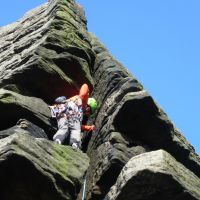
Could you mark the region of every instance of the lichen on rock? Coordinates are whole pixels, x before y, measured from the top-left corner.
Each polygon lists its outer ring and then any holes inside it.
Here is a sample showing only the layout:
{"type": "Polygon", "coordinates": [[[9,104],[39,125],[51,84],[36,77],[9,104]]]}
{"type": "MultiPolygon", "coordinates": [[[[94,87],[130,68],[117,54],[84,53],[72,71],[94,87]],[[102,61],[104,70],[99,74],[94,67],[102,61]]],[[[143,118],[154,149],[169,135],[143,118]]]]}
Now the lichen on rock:
{"type": "Polygon", "coordinates": [[[11,199],[45,199],[60,199],[65,200],[74,199],[77,195],[83,181],[85,173],[89,164],[89,159],[85,154],[80,151],[75,151],[70,147],[56,144],[45,139],[37,139],[27,134],[18,133],[4,139],[0,140],[0,154],[1,158],[0,163],[0,168],[1,186],[0,191],[2,200],[11,199]]]}
{"type": "Polygon", "coordinates": [[[159,106],[140,83],[122,64],[117,61],[95,35],[87,31],[87,22],[82,8],[73,0],[49,0],[48,2],[30,11],[15,23],[0,28],[0,109],[1,113],[0,136],[0,200],[33,200],[37,199],[46,200],[65,200],[81,200],[84,193],[86,200],[101,200],[137,198],[132,194],[138,194],[137,199],[150,199],[152,194],[158,199],[161,190],[167,199],[175,197],[180,200],[190,199],[200,200],[197,188],[200,175],[200,159],[193,148],[170,120],[167,115],[159,106]],[[56,97],[63,96],[70,97],[77,94],[83,83],[88,83],[90,90],[90,95],[98,101],[98,107],[94,114],[88,118],[83,118],[86,123],[95,125],[95,131],[83,134],[83,150],[86,154],[78,150],[74,150],[70,147],[56,144],[51,141],[56,129],[55,121],[51,117],[48,105],[53,104],[56,97]],[[190,186],[185,182],[188,178],[190,186]],[[164,176],[166,183],[161,181],[164,176]],[[158,187],[159,182],[164,188],[158,187]],[[147,184],[149,179],[152,184],[147,184]],[[154,169],[150,168],[153,163],[154,169]],[[139,170],[139,166],[144,168],[139,170]]]}

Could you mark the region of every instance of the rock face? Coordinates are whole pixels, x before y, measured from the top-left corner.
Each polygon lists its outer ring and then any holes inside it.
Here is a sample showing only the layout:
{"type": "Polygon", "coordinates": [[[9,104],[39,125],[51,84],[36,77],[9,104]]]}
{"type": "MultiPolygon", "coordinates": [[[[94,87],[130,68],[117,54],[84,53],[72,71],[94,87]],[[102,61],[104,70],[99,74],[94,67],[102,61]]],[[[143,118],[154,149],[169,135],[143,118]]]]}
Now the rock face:
{"type": "Polygon", "coordinates": [[[159,151],[154,151],[137,156],[136,156],[129,160],[122,170],[115,184],[107,195],[105,200],[115,200],[113,199],[122,200],[129,200],[134,199],[138,200],[147,199],[152,199],[157,200],[161,199],[165,200],[190,199],[199,199],[200,197],[199,184],[200,186],[200,179],[196,176],[190,171],[181,164],[174,159],[171,155],[166,152],[162,150],[157,150],[159,151]]]}
{"type": "Polygon", "coordinates": [[[4,129],[16,124],[17,122],[20,118],[24,118],[28,119],[36,124],[42,128],[46,130],[47,134],[51,129],[50,116],[51,118],[51,116],[49,112],[49,109],[46,103],[42,100],[38,98],[26,96],[24,96],[15,92],[3,89],[0,89],[0,106],[2,117],[1,121],[2,125],[1,124],[1,129],[4,129]]]}
{"type": "Polygon", "coordinates": [[[0,108],[1,112],[0,137],[0,178],[1,184],[0,199],[4,200],[65,199],[82,199],[83,193],[86,200],[153,199],[158,199],[162,193],[164,199],[190,200],[196,199],[200,200],[200,196],[198,191],[200,172],[200,159],[193,148],[187,141],[139,82],[117,61],[112,56],[93,34],[87,32],[86,21],[83,9],[72,0],[49,0],[49,2],[27,13],[23,18],[12,24],[0,28],[0,108]],[[70,97],[76,94],[83,83],[88,83],[92,95],[98,101],[98,110],[87,120],[87,124],[95,124],[96,128],[92,133],[83,133],[83,149],[86,154],[61,145],[52,144],[52,137],[56,130],[56,124],[51,118],[48,105],[52,103],[57,96],[63,96],[70,97]]]}
{"type": "Polygon", "coordinates": [[[89,200],[103,199],[110,189],[115,183],[120,172],[130,158],[148,151],[162,149],[170,153],[171,155],[199,177],[200,175],[200,170],[199,166],[200,162],[199,156],[195,152],[193,148],[176,128],[168,118],[166,114],[162,110],[154,101],[151,96],[147,93],[134,77],[129,74],[109,53],[93,35],[91,35],[93,48],[96,54],[95,64],[92,71],[95,82],[93,93],[100,104],[98,111],[91,121],[94,121],[96,126],[96,131],[92,135],[87,151],[90,156],[92,165],[90,165],[87,176],[90,177],[88,185],[87,195],[89,200]],[[103,161],[96,161],[97,156],[103,159],[103,161]],[[112,155],[117,153],[118,151],[118,159],[112,155]],[[107,158],[108,162],[103,162],[107,158]],[[115,163],[115,167],[113,168],[113,163],[115,163]],[[122,147],[119,151],[119,146],[122,147]],[[102,147],[104,151],[101,150],[102,147]]]}
{"type": "Polygon", "coordinates": [[[48,139],[48,137],[46,133],[45,134],[44,130],[30,122],[24,119],[20,119],[17,123],[18,124],[8,129],[1,131],[0,132],[0,137],[1,139],[7,137],[16,133],[19,133],[28,134],[37,138],[43,138],[48,139]]]}
{"type": "Polygon", "coordinates": [[[55,144],[45,139],[37,139],[27,134],[17,133],[0,141],[0,154],[1,158],[0,163],[0,182],[1,186],[0,191],[2,200],[15,199],[24,199],[29,200],[33,199],[52,200],[58,199],[59,200],[65,200],[74,199],[77,195],[77,193],[80,189],[83,178],[89,164],[89,158],[80,151],[75,151],[68,147],[61,145],[55,144]]]}
{"type": "Polygon", "coordinates": [[[89,65],[93,65],[94,59],[94,53],[88,40],[85,24],[85,19],[80,8],[74,1],[60,0],[53,0],[48,3],[29,12],[23,18],[17,22],[0,29],[1,55],[0,84],[1,88],[5,88],[24,95],[33,96],[41,98],[47,102],[51,102],[56,97],[60,95],[72,96],[77,93],[77,90],[83,82],[87,82],[92,88],[92,82],[93,80],[90,74],[89,65]]]}

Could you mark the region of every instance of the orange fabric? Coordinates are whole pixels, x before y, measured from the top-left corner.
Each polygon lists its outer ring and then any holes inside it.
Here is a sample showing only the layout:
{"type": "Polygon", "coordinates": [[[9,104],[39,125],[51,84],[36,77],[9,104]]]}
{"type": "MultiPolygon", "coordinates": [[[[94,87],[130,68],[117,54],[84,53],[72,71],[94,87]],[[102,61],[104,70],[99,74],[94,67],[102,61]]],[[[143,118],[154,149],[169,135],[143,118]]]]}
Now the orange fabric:
{"type": "MultiPolygon", "coordinates": [[[[89,88],[87,84],[83,84],[80,89],[79,94],[80,95],[76,95],[70,98],[70,100],[74,101],[75,102],[79,105],[83,105],[82,106],[83,111],[85,111],[87,106],[87,103],[89,95],[89,88]]],[[[84,131],[92,131],[96,128],[95,127],[93,124],[92,126],[88,125],[81,125],[81,130],[84,131]]]]}
{"type": "Polygon", "coordinates": [[[81,130],[84,131],[92,131],[96,128],[95,127],[93,124],[92,126],[86,125],[81,125],[81,130]]]}
{"type": "Polygon", "coordinates": [[[81,87],[80,91],[79,92],[79,96],[82,101],[82,105],[84,111],[86,108],[89,95],[89,88],[87,84],[83,84],[81,87]]]}

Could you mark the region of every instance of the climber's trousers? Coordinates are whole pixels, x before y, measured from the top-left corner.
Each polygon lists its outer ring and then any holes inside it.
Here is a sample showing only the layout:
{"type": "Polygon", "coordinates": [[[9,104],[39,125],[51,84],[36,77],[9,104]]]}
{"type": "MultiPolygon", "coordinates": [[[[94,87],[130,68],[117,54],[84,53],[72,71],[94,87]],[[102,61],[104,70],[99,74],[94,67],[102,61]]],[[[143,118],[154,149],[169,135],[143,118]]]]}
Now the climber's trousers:
{"type": "Polygon", "coordinates": [[[58,141],[62,144],[67,137],[69,136],[70,138],[70,145],[73,145],[71,144],[76,143],[80,149],[81,145],[81,125],[79,121],[78,122],[70,123],[64,118],[60,118],[58,121],[58,130],[54,136],[53,135],[53,139],[54,141],[58,141]]]}

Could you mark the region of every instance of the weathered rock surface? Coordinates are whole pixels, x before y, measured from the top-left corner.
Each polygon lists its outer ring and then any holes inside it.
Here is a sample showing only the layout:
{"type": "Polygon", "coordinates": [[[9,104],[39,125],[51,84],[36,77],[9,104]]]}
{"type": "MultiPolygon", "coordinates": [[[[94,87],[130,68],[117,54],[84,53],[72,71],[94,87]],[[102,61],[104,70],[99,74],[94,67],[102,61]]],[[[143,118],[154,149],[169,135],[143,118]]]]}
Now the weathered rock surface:
{"type": "Polygon", "coordinates": [[[162,199],[163,200],[196,200],[200,199],[200,192],[199,188],[200,184],[200,180],[197,176],[174,159],[171,155],[166,152],[162,150],[159,150],[139,155],[129,160],[129,161],[122,170],[118,178],[116,183],[106,197],[105,200],[133,200],[144,200],[149,199],[158,200],[162,199]]]}
{"type": "Polygon", "coordinates": [[[200,176],[199,161],[200,161],[199,157],[195,155],[193,147],[189,144],[183,136],[175,127],[170,121],[167,117],[165,113],[158,107],[146,91],[138,93],[130,93],[124,96],[123,100],[122,100],[114,118],[114,125],[117,130],[127,135],[131,138],[135,138],[148,145],[153,149],[164,149],[172,154],[177,160],[181,162],[198,175],[200,176]]]}
{"type": "Polygon", "coordinates": [[[92,34],[92,43],[96,56],[95,64],[92,71],[95,82],[93,93],[94,96],[98,101],[100,105],[98,110],[90,123],[95,122],[96,127],[96,131],[92,134],[87,151],[90,156],[92,165],[89,168],[87,176],[90,177],[87,190],[88,198],[94,200],[104,198],[105,194],[110,188],[117,178],[121,169],[130,158],[147,151],[163,149],[171,154],[180,162],[193,172],[199,177],[200,175],[200,158],[195,152],[193,148],[186,140],[183,136],[175,127],[162,110],[154,101],[151,96],[147,93],[134,77],[129,74],[109,53],[103,45],[99,43],[97,39],[92,34]],[[122,158],[126,157],[127,159],[115,159],[115,161],[120,168],[114,167],[114,170],[111,164],[113,156],[109,157],[110,153],[109,149],[110,144],[112,146],[114,152],[119,152],[120,156],[122,158]],[[139,147],[143,149],[141,151],[136,153],[129,149],[139,147]],[[104,145],[104,150],[97,151],[104,143],[108,143],[109,145],[104,145]],[[119,151],[115,147],[123,144],[124,148],[119,151]],[[103,152],[107,154],[109,162],[103,162],[106,157],[103,152]],[[102,161],[97,161],[96,156],[101,157],[102,161]],[[104,177],[113,177],[106,179],[103,181],[104,177]]]}
{"type": "Polygon", "coordinates": [[[106,142],[101,145],[95,150],[93,152],[91,155],[92,160],[91,164],[89,168],[87,178],[88,176],[88,180],[92,180],[90,183],[89,181],[87,185],[88,191],[88,195],[86,196],[90,199],[103,199],[103,198],[107,193],[112,185],[114,184],[124,165],[128,162],[131,157],[138,155],[147,151],[148,150],[144,147],[140,145],[136,145],[129,148],[124,144],[120,143],[115,143],[111,144],[110,142],[106,142]]]}
{"type": "Polygon", "coordinates": [[[35,199],[48,200],[68,200],[75,199],[81,187],[81,182],[82,184],[84,176],[89,164],[89,158],[79,150],[75,151],[70,147],[66,147],[62,145],[55,144],[45,139],[37,139],[27,134],[22,134],[18,133],[4,139],[0,140],[0,191],[1,200],[5,200],[16,199],[20,200],[24,199],[29,200],[35,199]]]}
{"type": "Polygon", "coordinates": [[[37,138],[43,138],[48,139],[48,137],[46,133],[45,134],[44,130],[30,122],[24,119],[20,119],[15,126],[12,127],[8,129],[1,131],[0,132],[0,139],[7,137],[16,133],[19,133],[28,134],[37,138]]]}
{"type": "Polygon", "coordinates": [[[3,89],[0,89],[0,108],[2,117],[1,122],[1,127],[0,129],[5,129],[15,125],[20,118],[24,118],[27,119],[32,122],[44,129],[47,133],[51,131],[52,127],[52,125],[50,119],[51,118],[50,111],[47,104],[42,100],[38,98],[26,96],[7,90],[3,89]]]}
{"type": "Polygon", "coordinates": [[[90,75],[89,67],[94,61],[94,54],[89,43],[85,25],[85,18],[81,9],[74,1],[60,0],[52,0],[47,3],[27,13],[22,19],[15,23],[1,28],[0,31],[0,66],[0,87],[8,89],[25,95],[34,96],[41,98],[48,102],[52,102],[54,98],[60,95],[65,95],[69,97],[77,93],[78,89],[82,83],[87,82],[92,88],[92,78],[90,75]]]}
{"type": "MultiPolygon", "coordinates": [[[[1,146],[0,167],[5,174],[0,172],[2,179],[6,182],[7,188],[12,188],[12,196],[7,191],[5,185],[4,199],[47,199],[75,199],[82,183],[83,174],[88,167],[86,177],[87,183],[85,200],[101,200],[107,198],[111,188],[115,187],[116,182],[127,163],[137,155],[141,158],[150,165],[146,156],[148,152],[162,149],[171,154],[177,166],[182,165],[189,171],[188,179],[194,178],[194,183],[200,176],[200,159],[193,148],[176,128],[167,116],[143,87],[108,51],[93,34],[87,32],[86,21],[83,9],[72,0],[49,0],[49,2],[25,14],[23,18],[12,24],[0,28],[0,109],[1,113],[0,138],[8,137],[0,141],[1,146]],[[91,159],[89,168],[87,159],[85,155],[65,147],[56,145],[44,139],[35,139],[29,135],[51,139],[56,130],[55,124],[51,118],[48,104],[52,104],[55,98],[62,95],[70,97],[76,94],[83,83],[89,84],[91,95],[98,101],[98,110],[87,120],[88,124],[95,124],[96,128],[92,133],[84,133],[83,142],[84,150],[91,159]],[[77,168],[79,154],[85,160],[78,176],[70,171],[77,168]],[[31,173],[36,184],[33,189],[27,180],[31,173]],[[59,164],[59,174],[68,173],[61,179],[56,170],[59,164]],[[44,184],[45,192],[38,197],[44,184]],[[13,161],[19,167],[13,169],[13,161]],[[25,185],[29,194],[22,189],[25,185]],[[23,171],[21,179],[18,170],[23,171]],[[18,147],[23,155],[18,155],[18,147]],[[5,157],[10,151],[12,156],[5,157]],[[43,167],[40,171],[38,165],[43,167]],[[60,166],[60,161],[65,164],[60,166]],[[13,186],[17,185],[16,191],[13,186]],[[196,175],[191,176],[192,172],[196,175]],[[26,121],[18,121],[22,119],[26,121]]],[[[189,189],[182,185],[184,181],[175,181],[172,176],[166,184],[175,183],[171,186],[189,189]]],[[[149,189],[153,192],[159,178],[153,179],[149,189]]],[[[127,194],[132,191],[126,182],[124,186],[128,189],[127,194]]],[[[141,188],[135,186],[135,192],[139,194],[141,188]]],[[[186,196],[177,196],[178,200],[185,200],[186,196]]],[[[179,191],[175,191],[168,193],[178,195],[179,191]]],[[[149,180],[146,176],[144,182],[149,180]]],[[[192,190],[188,192],[193,196],[192,190]]],[[[149,172],[145,175],[152,176],[149,172]]],[[[76,198],[81,200],[81,195],[76,198]]],[[[176,173],[181,175],[181,171],[176,173]]],[[[144,195],[141,199],[145,199],[144,195]]]]}

